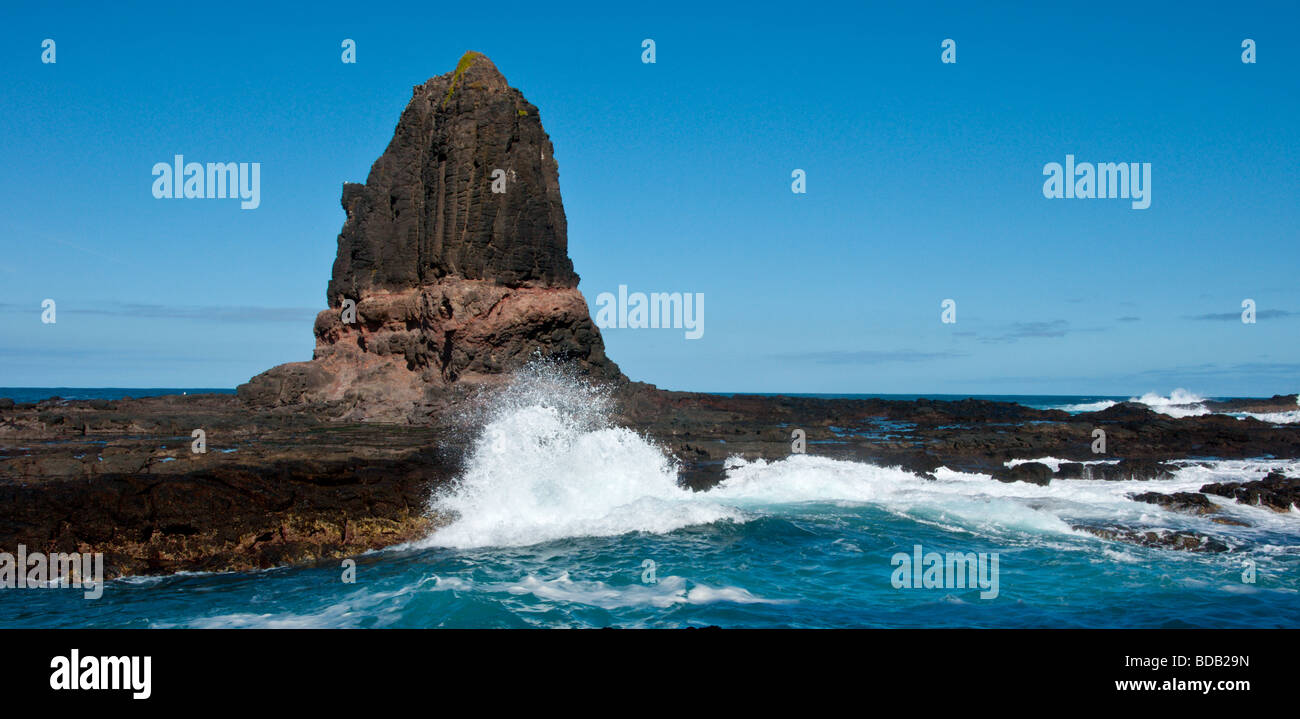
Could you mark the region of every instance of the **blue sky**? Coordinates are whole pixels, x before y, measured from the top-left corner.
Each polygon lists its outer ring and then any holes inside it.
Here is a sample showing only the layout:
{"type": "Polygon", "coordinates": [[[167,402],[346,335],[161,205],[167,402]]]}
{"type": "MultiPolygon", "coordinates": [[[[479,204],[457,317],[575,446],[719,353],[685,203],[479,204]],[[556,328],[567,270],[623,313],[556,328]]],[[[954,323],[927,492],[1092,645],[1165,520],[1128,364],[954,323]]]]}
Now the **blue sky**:
{"type": "Polygon", "coordinates": [[[649,3],[637,8],[497,3],[317,3],[308,11],[229,2],[217,10],[125,3],[4,10],[0,22],[0,130],[4,139],[0,194],[0,386],[233,386],[280,362],[308,359],[344,215],[338,201],[343,181],[361,181],[386,145],[414,84],[451,70],[464,50],[482,50],[540,111],[559,163],[571,254],[590,305],[605,290],[701,292],[706,296],[705,337],[687,341],[680,330],[606,330],[607,350],[630,377],[683,391],[1136,394],[1182,387],[1207,395],[1266,395],[1300,390],[1300,121],[1300,11],[1295,3],[1092,3],[1086,12],[1037,3],[991,9],[972,3],[720,4],[649,3]],[[261,162],[261,207],[241,212],[236,201],[154,200],[151,167],[177,153],[192,160],[261,162]],[[1071,153],[1082,162],[1150,162],[1152,207],[1134,211],[1126,200],[1045,200],[1042,167],[1071,153]],[[44,298],[57,300],[57,324],[39,322],[44,298]],[[340,62],[342,39],[357,41],[357,64],[340,62]],[[957,300],[957,323],[941,323],[941,300],[957,300]],[[1245,297],[1257,302],[1257,324],[1238,320],[1245,297]],[[957,64],[939,62],[944,38],[957,42],[957,64]],[[1258,63],[1241,63],[1243,38],[1256,40],[1258,63]],[[807,194],[790,192],[795,167],[807,172],[807,194]],[[656,40],[656,64],[641,63],[643,38],[656,40]],[[40,62],[44,38],[56,40],[57,63],[40,62]]]}

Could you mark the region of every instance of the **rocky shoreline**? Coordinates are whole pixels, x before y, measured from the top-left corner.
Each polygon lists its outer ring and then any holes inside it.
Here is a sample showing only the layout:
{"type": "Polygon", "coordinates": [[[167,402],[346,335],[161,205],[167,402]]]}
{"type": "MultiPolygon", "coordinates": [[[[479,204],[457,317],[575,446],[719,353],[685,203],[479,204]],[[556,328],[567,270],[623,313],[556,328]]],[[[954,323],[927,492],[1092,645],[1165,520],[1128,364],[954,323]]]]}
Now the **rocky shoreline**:
{"type": "MultiPolygon", "coordinates": [[[[462,393],[422,424],[354,423],[296,409],[252,410],[233,395],[186,395],[112,401],[46,401],[0,408],[0,544],[48,551],[104,552],[108,576],[253,569],[348,556],[420,538],[443,520],[426,512],[429,495],[455,478],[475,437],[475,428],[460,421],[459,407],[474,400],[462,393]],[[206,453],[192,452],[194,429],[205,430],[206,453]]],[[[1149,480],[1152,489],[1134,498],[1178,511],[1213,511],[1206,494],[1287,512],[1300,498],[1300,481],[1276,473],[1256,482],[1208,484],[1197,493],[1163,493],[1158,485],[1170,475],[1169,460],[1202,458],[1300,458],[1300,428],[1214,415],[1175,419],[1135,405],[1076,415],[1000,402],[858,400],[708,395],[665,391],[629,382],[614,390],[615,421],[643,432],[679,460],[682,484],[703,492],[722,480],[728,457],[775,460],[791,456],[793,429],[805,431],[808,454],[900,467],[927,477],[940,466],[990,475],[990,480],[1048,485],[1057,479],[1149,480]],[[1057,471],[1031,461],[1007,468],[1007,460],[1048,457],[1066,458],[1057,471]],[[1110,452],[1097,456],[1091,450],[1094,428],[1106,430],[1110,452]],[[1097,460],[1121,460],[1113,464],[1081,464],[1097,460]]],[[[1160,534],[1110,526],[1079,528],[1107,539],[1201,551],[1225,551],[1221,542],[1185,532],[1160,534]]]]}
{"type": "Polygon", "coordinates": [[[353,555],[422,536],[432,523],[424,508],[429,488],[449,478],[450,467],[429,430],[371,425],[330,425],[304,413],[252,414],[231,395],[190,395],[107,402],[49,402],[0,410],[0,525],[0,546],[24,546],[51,552],[104,552],[108,576],[264,568],[323,558],[353,555]],[[203,429],[207,444],[205,453],[194,453],[192,431],[203,429]]]}

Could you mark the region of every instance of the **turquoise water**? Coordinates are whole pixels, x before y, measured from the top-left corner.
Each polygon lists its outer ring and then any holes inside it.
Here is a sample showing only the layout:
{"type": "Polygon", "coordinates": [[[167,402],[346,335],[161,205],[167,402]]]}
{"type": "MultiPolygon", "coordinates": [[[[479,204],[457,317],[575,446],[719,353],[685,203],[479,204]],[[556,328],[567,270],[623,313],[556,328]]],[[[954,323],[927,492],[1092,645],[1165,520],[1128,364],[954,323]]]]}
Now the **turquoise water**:
{"type": "Polygon", "coordinates": [[[1290,551],[1262,562],[1255,586],[1241,583],[1241,558],[1115,546],[1099,540],[1010,531],[982,536],[898,516],[874,507],[817,503],[770,509],[747,523],[722,521],[657,535],[645,533],[569,539],[526,547],[459,550],[432,548],[380,552],[358,558],[356,584],[344,584],[339,563],[247,573],[196,575],[110,582],[100,600],[85,600],[74,590],[15,590],[0,591],[0,625],[75,627],[644,627],[720,626],[746,627],[1266,627],[1300,625],[1296,590],[1300,557],[1290,551]],[[929,549],[1000,553],[999,597],[983,601],[977,590],[895,589],[891,584],[891,554],[910,551],[915,542],[929,549]],[[657,584],[642,583],[646,558],[657,563],[657,584]]]}
{"type": "Polygon", "coordinates": [[[1226,525],[1131,500],[1130,493],[1193,491],[1206,482],[1256,479],[1275,469],[1300,477],[1300,460],[1181,461],[1173,479],[1151,482],[1054,480],[1047,488],[940,468],[932,481],[896,469],[802,454],[771,462],[732,458],[723,484],[699,494],[677,486],[675,461],[642,435],[609,423],[606,399],[592,389],[542,374],[518,382],[485,405],[464,474],[428,507],[448,522],[423,541],[355,557],[355,583],[347,583],[341,561],[262,571],[114,580],[95,601],[74,589],[0,590],[0,627],[84,627],[1074,627],[1300,627],[1300,515],[1213,499],[1224,516],[1248,526],[1226,525]],[[896,555],[912,555],[917,544],[921,551],[991,556],[984,579],[996,579],[997,592],[947,583],[931,588],[896,588],[896,555]],[[1196,531],[1222,540],[1231,552],[1200,554],[1107,541],[1072,528],[1079,525],[1196,531]]]}

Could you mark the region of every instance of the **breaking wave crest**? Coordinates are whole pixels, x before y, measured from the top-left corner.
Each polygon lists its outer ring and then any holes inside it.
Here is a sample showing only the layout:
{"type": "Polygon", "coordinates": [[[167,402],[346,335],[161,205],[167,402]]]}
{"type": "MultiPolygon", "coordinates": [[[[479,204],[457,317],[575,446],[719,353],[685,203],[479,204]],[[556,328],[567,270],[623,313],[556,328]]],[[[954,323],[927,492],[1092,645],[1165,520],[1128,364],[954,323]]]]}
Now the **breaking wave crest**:
{"type": "MultiPolygon", "coordinates": [[[[1130,397],[1127,401],[1146,405],[1154,411],[1178,418],[1207,415],[1213,413],[1205,404],[1206,398],[1181,388],[1175,390],[1167,397],[1148,392],[1140,397],[1130,397]]],[[[1260,413],[1252,412],[1226,412],[1222,414],[1239,418],[1248,417],[1274,424],[1290,424],[1300,422],[1300,406],[1296,410],[1260,413]]],[[[1074,413],[1101,411],[1120,404],[1112,400],[1101,400],[1095,402],[1061,405],[1052,408],[1074,413]]],[[[1300,405],[1299,397],[1296,404],[1300,405]]]]}
{"type": "Polygon", "coordinates": [[[452,518],[452,523],[434,532],[423,544],[454,547],[523,546],[577,536],[612,536],[636,531],[666,533],[689,525],[743,519],[735,509],[694,498],[691,491],[678,485],[676,462],[661,448],[632,430],[611,424],[609,395],[549,363],[535,362],[520,372],[504,390],[487,400],[486,423],[474,442],[465,472],[449,490],[432,498],[431,511],[452,518]]]}
{"type": "MultiPolygon", "coordinates": [[[[1177,417],[1198,416],[1211,413],[1204,405],[1205,398],[1181,388],[1177,388],[1167,397],[1151,392],[1138,397],[1130,397],[1127,401],[1146,405],[1154,411],[1177,417]]],[[[1117,405],[1119,402],[1108,400],[1087,403],[1063,405],[1055,408],[1070,412],[1086,412],[1101,411],[1117,405]]]]}

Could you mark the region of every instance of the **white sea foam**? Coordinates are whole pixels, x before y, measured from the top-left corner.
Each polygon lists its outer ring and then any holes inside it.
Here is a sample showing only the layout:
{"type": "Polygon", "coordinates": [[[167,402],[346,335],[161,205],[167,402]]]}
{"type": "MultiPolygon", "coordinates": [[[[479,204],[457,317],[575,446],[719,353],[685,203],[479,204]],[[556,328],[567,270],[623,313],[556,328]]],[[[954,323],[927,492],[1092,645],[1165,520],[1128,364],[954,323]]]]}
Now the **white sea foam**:
{"type": "Polygon", "coordinates": [[[1090,412],[1101,411],[1117,405],[1118,402],[1110,400],[1102,400],[1096,402],[1061,405],[1051,408],[1071,412],[1090,412]]]}
{"type": "Polygon", "coordinates": [[[1184,514],[1132,499],[1132,495],[1150,491],[1164,493],[1195,492],[1206,483],[1249,481],[1278,469],[1293,477],[1300,469],[1300,460],[1228,460],[1201,462],[1177,461],[1171,479],[1151,481],[1052,480],[1048,487],[1022,482],[996,482],[987,475],[955,471],[943,466],[934,472],[936,480],[927,480],[904,470],[806,455],[797,455],[774,462],[733,460],[723,483],[706,494],[754,513],[773,510],[775,506],[817,502],[869,504],[911,519],[954,531],[967,531],[1006,540],[1029,535],[1039,542],[1053,535],[1078,535],[1071,525],[1088,524],[1185,529],[1257,539],[1272,531],[1293,535],[1300,532],[1300,513],[1278,513],[1266,508],[1242,505],[1226,498],[1208,497],[1219,506],[1219,516],[1245,521],[1250,527],[1231,527],[1213,523],[1211,518],[1184,514]]]}
{"type": "Polygon", "coordinates": [[[1169,397],[1164,397],[1155,393],[1147,393],[1137,398],[1130,398],[1130,401],[1139,402],[1146,405],[1155,411],[1177,417],[1197,416],[1211,413],[1202,403],[1206,400],[1200,396],[1180,388],[1174,390],[1169,397]]]}
{"type": "Polygon", "coordinates": [[[534,365],[519,375],[507,390],[491,399],[487,425],[475,440],[466,470],[451,489],[433,498],[431,510],[454,519],[421,543],[429,547],[524,546],[576,536],[611,536],[637,531],[665,533],[690,525],[744,519],[736,510],[701,498],[678,484],[675,462],[659,447],[629,429],[608,425],[606,397],[581,382],[544,365],[534,365]]]}
{"type": "Polygon", "coordinates": [[[1244,417],[1250,417],[1265,422],[1273,424],[1290,424],[1300,422],[1300,410],[1291,410],[1289,411],[1262,413],[1255,413],[1249,412],[1233,413],[1233,416],[1244,417]]]}
{"type": "MultiPolygon", "coordinates": [[[[1176,389],[1167,397],[1152,393],[1145,394],[1140,397],[1130,397],[1128,401],[1147,405],[1154,411],[1166,414],[1177,418],[1206,415],[1213,412],[1204,404],[1205,398],[1183,389],[1176,389]]],[[[1243,412],[1231,412],[1222,414],[1239,418],[1250,417],[1273,424],[1290,424],[1300,422],[1300,406],[1296,409],[1265,413],[1243,412]]],[[[1053,408],[1071,412],[1091,412],[1104,410],[1117,405],[1115,401],[1104,400],[1096,402],[1061,405],[1053,408]]],[[[1300,396],[1296,403],[1300,405],[1300,396]]]]}
{"type": "Polygon", "coordinates": [[[515,582],[477,582],[451,577],[432,577],[432,591],[469,591],[518,595],[530,595],[545,601],[591,605],[607,609],[642,606],[664,608],[684,604],[698,605],[725,602],[741,604],[786,604],[791,600],[758,597],[742,587],[726,586],[714,587],[673,575],[665,576],[652,583],[610,584],[597,580],[574,580],[568,572],[561,572],[557,577],[545,578],[530,574],[515,582]]]}
{"type": "Polygon", "coordinates": [[[195,617],[179,621],[155,621],[150,623],[150,628],[195,628],[206,629],[229,628],[260,628],[283,629],[329,628],[369,626],[386,626],[401,618],[402,607],[416,595],[417,586],[403,586],[392,590],[376,590],[372,588],[359,588],[340,600],[321,605],[313,611],[285,611],[270,613],[236,612],[195,617]]]}
{"type": "Polygon", "coordinates": [[[496,589],[515,594],[529,594],[545,600],[585,604],[609,609],[630,606],[653,606],[663,608],[680,604],[698,605],[725,602],[744,604],[781,604],[787,601],[757,597],[744,588],[730,586],[712,587],[704,584],[688,582],[685,578],[671,575],[660,578],[654,583],[610,585],[600,581],[573,581],[566,572],[552,579],[542,579],[530,574],[518,582],[507,585],[497,585],[496,589]]]}
{"type": "Polygon", "coordinates": [[[1053,457],[1044,457],[1035,459],[1012,459],[1003,464],[1009,468],[1028,463],[1041,463],[1048,467],[1054,472],[1058,472],[1062,463],[1067,463],[1074,462],[1087,465],[1108,464],[1118,463],[1119,459],[1101,460],[1094,460],[1078,461],[1053,457]]]}
{"type": "MultiPolygon", "coordinates": [[[[1251,417],[1266,422],[1274,424],[1288,424],[1300,422],[1300,407],[1299,409],[1264,413],[1243,412],[1232,414],[1239,417],[1251,417]]],[[[1297,405],[1300,406],[1300,394],[1297,394],[1297,405]]]]}
{"type": "MultiPolygon", "coordinates": [[[[1129,397],[1128,402],[1145,404],[1154,411],[1177,417],[1198,416],[1211,413],[1203,404],[1205,398],[1181,388],[1175,390],[1167,397],[1151,392],[1138,397],[1129,397]]],[[[1096,402],[1064,405],[1054,408],[1070,412],[1090,412],[1104,410],[1117,405],[1116,401],[1106,400],[1096,402]]]]}

